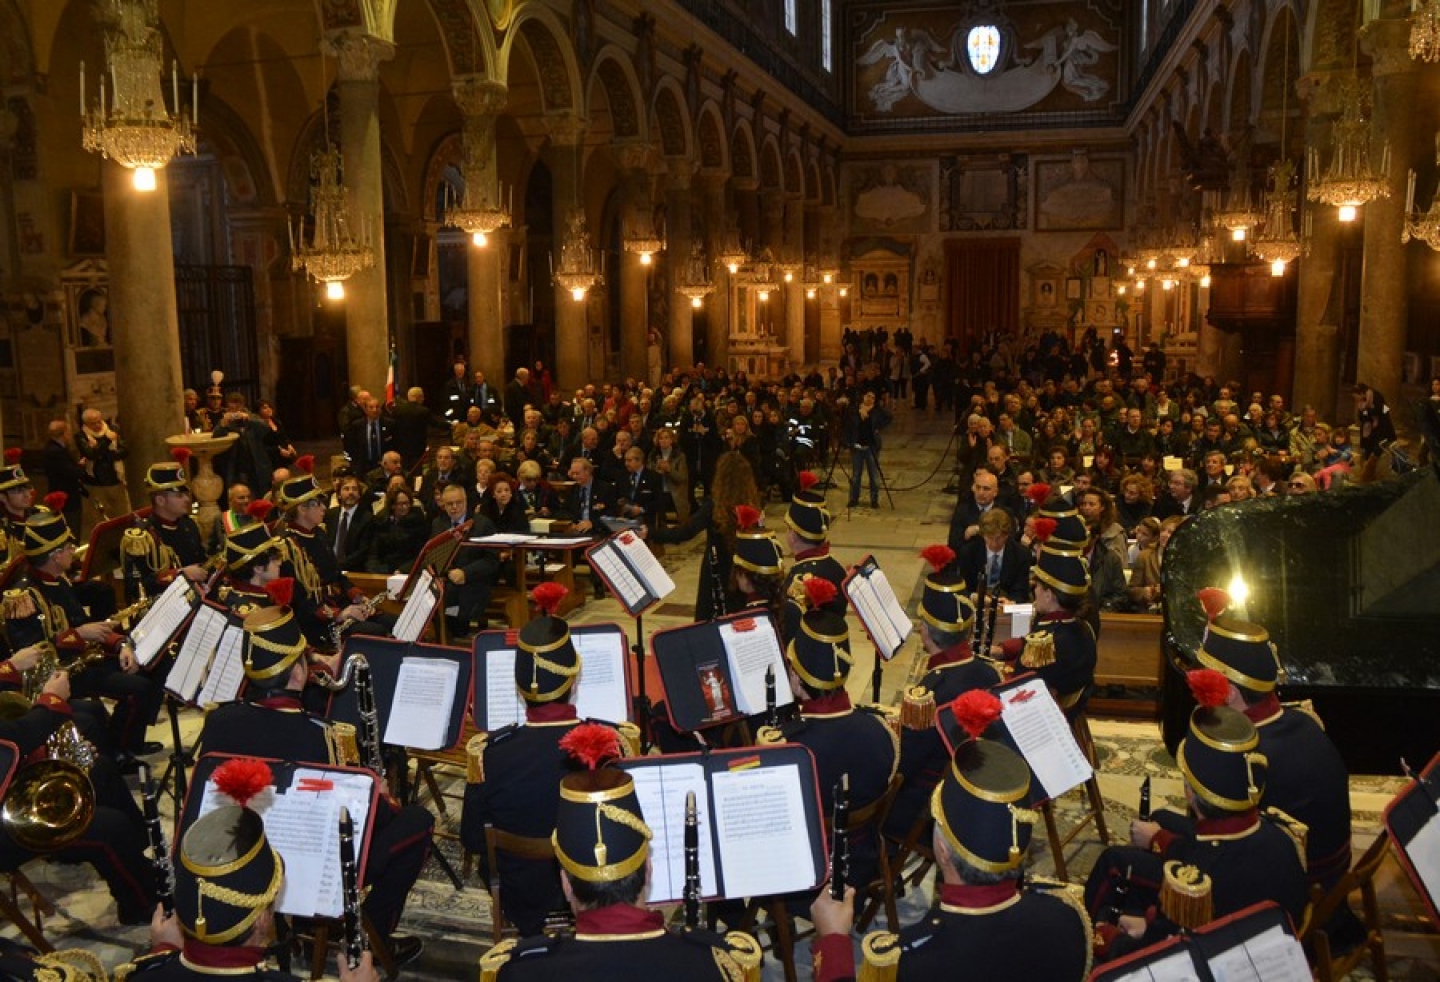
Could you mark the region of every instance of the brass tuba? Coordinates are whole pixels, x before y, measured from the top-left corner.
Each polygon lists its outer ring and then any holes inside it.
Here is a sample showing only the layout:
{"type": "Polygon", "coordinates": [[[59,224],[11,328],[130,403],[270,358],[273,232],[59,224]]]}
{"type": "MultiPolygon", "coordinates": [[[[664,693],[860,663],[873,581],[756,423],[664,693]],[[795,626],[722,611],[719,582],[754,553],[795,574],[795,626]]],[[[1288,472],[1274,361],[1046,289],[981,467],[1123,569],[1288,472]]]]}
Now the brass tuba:
{"type": "MultiPolygon", "coordinates": [[[[67,721],[50,738],[47,745],[51,758],[24,765],[13,780],[0,807],[0,826],[22,848],[39,853],[56,851],[72,843],[88,829],[95,812],[95,793],[87,772],[96,760],[96,751],[79,733],[73,722],[67,721]]],[[[0,719],[17,719],[30,710],[32,704],[17,692],[0,693],[0,719]]]]}

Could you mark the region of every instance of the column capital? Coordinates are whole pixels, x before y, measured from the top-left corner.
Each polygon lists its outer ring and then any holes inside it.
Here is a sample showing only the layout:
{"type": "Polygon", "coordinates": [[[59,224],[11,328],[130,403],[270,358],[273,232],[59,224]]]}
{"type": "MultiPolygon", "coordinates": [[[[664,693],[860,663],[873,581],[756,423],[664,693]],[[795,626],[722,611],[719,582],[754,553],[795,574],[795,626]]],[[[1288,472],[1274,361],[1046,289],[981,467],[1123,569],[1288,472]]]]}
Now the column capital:
{"type": "Polygon", "coordinates": [[[1312,119],[1336,115],[1343,109],[1342,89],[1346,80],[1354,75],[1348,71],[1313,71],[1297,79],[1295,84],[1298,97],[1304,102],[1307,116],[1312,119]]]}
{"type": "Polygon", "coordinates": [[[623,172],[648,172],[653,154],[653,148],[648,142],[637,140],[613,141],[611,148],[618,167],[623,172]]]}
{"type": "Polygon", "coordinates": [[[542,125],[552,143],[558,146],[571,147],[578,146],[583,140],[588,129],[588,121],[585,117],[571,113],[559,113],[542,116],[542,125]]]}
{"type": "Polygon", "coordinates": [[[467,119],[478,116],[494,116],[505,109],[508,99],[508,88],[505,83],[476,75],[458,77],[452,81],[452,93],[456,105],[467,119]]]}
{"type": "Polygon", "coordinates": [[[664,160],[667,172],[667,189],[673,191],[685,191],[690,189],[695,173],[694,161],[690,157],[682,156],[667,156],[664,160]]]}
{"type": "Polygon", "coordinates": [[[395,45],[352,29],[329,32],[323,39],[321,45],[322,51],[337,60],[339,81],[377,81],[380,63],[393,57],[395,45]]]}
{"type": "Polygon", "coordinates": [[[1378,18],[1362,26],[1358,33],[1361,48],[1372,57],[1372,75],[1376,77],[1413,73],[1418,70],[1417,62],[1409,56],[1410,19],[1406,18],[1378,18]]]}
{"type": "Polygon", "coordinates": [[[707,191],[723,191],[730,178],[730,173],[722,168],[702,167],[695,172],[694,179],[696,185],[701,189],[707,191]]]}

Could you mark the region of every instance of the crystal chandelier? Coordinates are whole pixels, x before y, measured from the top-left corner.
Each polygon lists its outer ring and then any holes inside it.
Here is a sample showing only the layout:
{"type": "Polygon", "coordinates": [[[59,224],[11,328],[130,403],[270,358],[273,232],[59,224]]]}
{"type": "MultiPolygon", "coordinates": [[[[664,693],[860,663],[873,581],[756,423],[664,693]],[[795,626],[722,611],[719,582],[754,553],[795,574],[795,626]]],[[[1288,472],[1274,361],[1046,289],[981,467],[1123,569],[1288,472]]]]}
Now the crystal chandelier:
{"type": "Polygon", "coordinates": [[[463,198],[456,200],[452,189],[448,191],[449,200],[445,209],[444,221],[447,226],[461,229],[470,236],[474,245],[481,248],[488,244],[488,237],[499,229],[510,225],[512,219],[513,187],[509,189],[508,197],[503,186],[497,188],[497,202],[491,203],[487,192],[483,190],[487,176],[483,168],[470,159],[470,152],[467,146],[466,161],[462,164],[463,198]]]}
{"type": "Polygon", "coordinates": [[[1409,46],[1410,57],[1417,60],[1433,62],[1440,61],[1440,0],[1414,0],[1412,7],[1409,46]]]}
{"type": "Polygon", "coordinates": [[[1284,275],[1285,267],[1303,254],[1304,248],[1294,229],[1292,216],[1296,202],[1296,194],[1293,188],[1295,167],[1288,159],[1281,159],[1270,170],[1272,186],[1266,195],[1264,231],[1254,241],[1253,248],[1257,257],[1270,265],[1272,274],[1276,276],[1284,275]]]}
{"type": "Polygon", "coordinates": [[[1407,243],[1413,240],[1422,241],[1433,250],[1440,251],[1440,191],[1433,195],[1429,209],[1422,215],[1416,214],[1414,205],[1416,174],[1412,169],[1409,174],[1407,190],[1406,219],[1402,233],[1402,242],[1407,243]]]}
{"type": "Polygon", "coordinates": [[[738,273],[741,267],[747,262],[748,256],[742,244],[737,230],[732,226],[726,230],[722,243],[716,253],[716,260],[720,265],[725,266],[732,276],[738,273]]]}
{"type": "Polygon", "coordinates": [[[637,217],[627,224],[627,230],[623,238],[624,251],[638,254],[641,265],[651,265],[654,255],[665,250],[666,242],[655,233],[653,220],[647,207],[637,217]]]}
{"type": "Polygon", "coordinates": [[[158,0],[100,0],[98,16],[104,35],[112,94],[107,105],[106,72],[101,72],[98,108],[88,106],[84,62],[79,66],[83,147],[132,170],[135,189],[148,192],[156,188],[156,173],[178,154],[195,154],[198,116],[198,81],[192,76],[192,107],[189,115],[180,108],[180,86],[177,66],[172,63],[171,92],[174,115],[166,111],[161,82],[162,42],[158,27],[158,0]]]}
{"type": "Polygon", "coordinates": [[[1250,172],[1248,166],[1241,166],[1236,172],[1222,207],[1214,216],[1215,224],[1230,231],[1233,241],[1242,242],[1247,238],[1249,231],[1259,225],[1264,217],[1253,204],[1250,185],[1250,172]]]}
{"type": "Polygon", "coordinates": [[[1387,143],[1383,149],[1379,171],[1372,170],[1370,163],[1370,128],[1361,106],[1360,92],[1356,83],[1351,83],[1343,99],[1344,109],[1332,128],[1334,147],[1329,165],[1322,176],[1318,151],[1312,147],[1307,156],[1307,199],[1336,207],[1342,222],[1354,221],[1358,208],[1375,199],[1390,196],[1385,176],[1389,173],[1390,149],[1387,143]]]}
{"type": "Polygon", "coordinates": [[[679,294],[688,298],[692,307],[697,309],[703,306],[704,298],[713,291],[714,286],[709,277],[708,267],[700,241],[691,241],[691,253],[684,273],[684,277],[676,289],[679,294]]]}
{"type": "Polygon", "coordinates": [[[574,209],[567,219],[565,237],[561,244],[559,264],[553,271],[553,283],[569,292],[574,301],[584,301],[586,292],[602,283],[603,279],[597,267],[596,255],[591,246],[583,209],[574,209]]]}
{"type": "Polygon", "coordinates": [[[362,218],[358,230],[352,228],[347,201],[347,192],[341,180],[340,152],[333,144],[328,143],[311,157],[311,175],[315,182],[311,190],[313,233],[307,245],[303,218],[289,229],[293,272],[304,271],[317,282],[324,283],[330,300],[344,297],[343,281],[374,264],[369,222],[362,218]]]}
{"type": "Polygon", "coordinates": [[[771,291],[777,288],[777,284],[774,278],[775,272],[775,265],[772,254],[767,248],[749,264],[748,273],[748,285],[756,292],[758,301],[768,302],[771,291]]]}

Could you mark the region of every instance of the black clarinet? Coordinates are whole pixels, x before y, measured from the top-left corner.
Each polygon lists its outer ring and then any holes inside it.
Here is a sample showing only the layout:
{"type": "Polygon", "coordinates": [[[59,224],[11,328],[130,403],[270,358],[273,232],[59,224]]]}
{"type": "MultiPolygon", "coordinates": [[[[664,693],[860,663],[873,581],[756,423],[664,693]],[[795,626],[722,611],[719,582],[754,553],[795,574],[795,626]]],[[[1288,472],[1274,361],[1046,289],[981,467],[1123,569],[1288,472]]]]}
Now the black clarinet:
{"type": "Polygon", "coordinates": [[[985,617],[987,609],[988,591],[986,582],[982,579],[978,585],[975,608],[976,612],[973,626],[971,643],[975,653],[987,657],[990,652],[982,646],[985,638],[985,617]]]}
{"type": "Polygon", "coordinates": [[[1117,924],[1125,912],[1125,902],[1129,895],[1133,874],[1133,866],[1127,866],[1124,876],[1116,881],[1112,894],[1111,902],[1106,909],[1106,921],[1111,924],[1117,924]]]}
{"type": "Polygon", "coordinates": [[[777,703],[775,670],[773,664],[767,666],[765,678],[765,725],[769,727],[778,727],[779,723],[777,703]]]}
{"type": "Polygon", "coordinates": [[[695,792],[689,791],[686,795],[684,832],[684,858],[685,882],[683,894],[684,914],[684,923],[687,929],[696,929],[699,925],[701,894],[701,875],[700,868],[698,819],[695,792]]]}
{"type": "Polygon", "coordinates": [[[727,595],[727,585],[721,581],[719,555],[717,546],[712,545],[709,549],[708,559],[711,578],[712,598],[712,620],[725,616],[728,612],[727,595]]]}
{"type": "Polygon", "coordinates": [[[1140,788],[1139,797],[1138,816],[1141,821],[1151,821],[1151,779],[1148,775],[1142,782],[1140,788]]]}
{"type": "Polygon", "coordinates": [[[339,849],[343,894],[343,942],[345,958],[350,969],[356,969],[367,946],[361,926],[361,916],[358,874],[355,852],[353,823],[347,807],[341,807],[339,822],[339,849]]]}
{"type": "Polygon", "coordinates": [[[832,813],[831,870],[830,895],[835,901],[843,901],[849,870],[849,846],[846,828],[848,824],[850,807],[848,773],[844,773],[836,785],[832,813]]]}
{"type": "Polygon", "coordinates": [[[158,807],[158,790],[147,765],[140,764],[140,775],[143,809],[151,854],[151,863],[154,870],[157,901],[161,904],[165,915],[170,916],[174,911],[174,871],[158,807]]]}

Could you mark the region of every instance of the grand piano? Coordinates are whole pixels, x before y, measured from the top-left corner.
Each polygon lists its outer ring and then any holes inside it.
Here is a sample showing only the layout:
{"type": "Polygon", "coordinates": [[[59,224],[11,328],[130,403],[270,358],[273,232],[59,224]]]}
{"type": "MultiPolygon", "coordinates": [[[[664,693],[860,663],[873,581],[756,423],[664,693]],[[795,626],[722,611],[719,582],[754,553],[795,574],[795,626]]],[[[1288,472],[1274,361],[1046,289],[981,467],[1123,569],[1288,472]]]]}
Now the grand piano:
{"type": "Polygon", "coordinates": [[[1206,586],[1229,587],[1238,576],[1248,590],[1243,613],[1269,630],[1283,671],[1282,700],[1311,699],[1352,773],[1398,774],[1402,757],[1418,768],[1440,748],[1440,451],[1431,419],[1426,421],[1433,464],[1398,478],[1311,495],[1242,502],[1203,512],[1177,529],[1168,546],[1163,567],[1165,667],[1161,710],[1164,741],[1172,753],[1183,735],[1193,704],[1183,673],[1195,667],[1206,620],[1195,594],[1206,586]]]}

